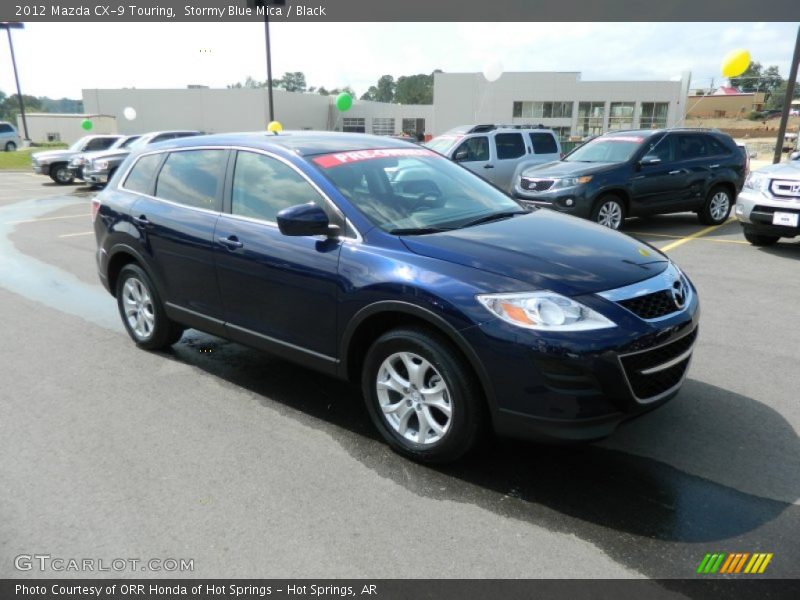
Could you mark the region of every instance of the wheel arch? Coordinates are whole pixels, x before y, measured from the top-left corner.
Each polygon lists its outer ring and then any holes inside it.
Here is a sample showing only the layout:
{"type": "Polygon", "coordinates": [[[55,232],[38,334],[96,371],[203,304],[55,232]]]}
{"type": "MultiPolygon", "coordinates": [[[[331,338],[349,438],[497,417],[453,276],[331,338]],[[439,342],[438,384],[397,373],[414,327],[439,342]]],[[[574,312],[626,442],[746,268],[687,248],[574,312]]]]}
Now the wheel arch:
{"type": "Polygon", "coordinates": [[[405,326],[421,326],[438,334],[453,345],[460,355],[472,369],[478,380],[490,413],[494,413],[496,405],[489,377],[477,355],[458,329],[436,313],[415,304],[399,301],[380,301],[361,309],[348,323],[343,333],[340,349],[340,377],[352,382],[359,382],[361,370],[367,351],[374,341],[384,333],[395,328],[405,326]]]}
{"type": "Polygon", "coordinates": [[[138,265],[152,278],[157,285],[160,283],[154,276],[152,272],[148,267],[146,262],[139,252],[130,246],[126,245],[117,245],[109,253],[108,264],[106,268],[106,273],[109,289],[113,297],[116,297],[116,293],[117,279],[121,270],[125,265],[133,263],[138,265]]]}

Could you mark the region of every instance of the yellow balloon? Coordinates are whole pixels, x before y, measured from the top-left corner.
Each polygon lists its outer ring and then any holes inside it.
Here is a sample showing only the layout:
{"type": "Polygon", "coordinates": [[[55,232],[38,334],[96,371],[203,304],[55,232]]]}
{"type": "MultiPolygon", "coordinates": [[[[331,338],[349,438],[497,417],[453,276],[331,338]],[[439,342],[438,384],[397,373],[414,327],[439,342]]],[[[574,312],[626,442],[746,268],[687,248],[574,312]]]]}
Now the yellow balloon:
{"type": "Polygon", "coordinates": [[[274,133],[278,133],[282,131],[283,127],[281,123],[277,121],[273,121],[268,124],[267,130],[274,133]]]}
{"type": "Polygon", "coordinates": [[[747,50],[741,49],[736,49],[727,54],[723,60],[722,65],[722,75],[727,78],[737,77],[746,71],[750,64],[751,60],[750,54],[747,50]]]}

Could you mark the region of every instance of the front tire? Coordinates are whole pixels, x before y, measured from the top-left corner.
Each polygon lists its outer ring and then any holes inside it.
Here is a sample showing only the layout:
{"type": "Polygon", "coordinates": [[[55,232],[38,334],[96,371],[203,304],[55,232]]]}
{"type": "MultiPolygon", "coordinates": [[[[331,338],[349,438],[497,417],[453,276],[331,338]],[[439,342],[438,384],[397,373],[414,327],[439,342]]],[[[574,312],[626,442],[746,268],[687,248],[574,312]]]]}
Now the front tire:
{"type": "Polygon", "coordinates": [[[362,389],[368,411],[377,429],[395,451],[414,460],[429,463],[443,463],[453,461],[464,455],[476,445],[485,424],[483,399],[473,371],[446,340],[424,329],[404,328],[390,331],[375,341],[368,351],[362,370],[362,389]]]}
{"type": "Polygon", "coordinates": [[[716,186],[710,191],[702,207],[698,213],[698,217],[701,223],[707,225],[718,225],[723,223],[728,219],[732,206],[732,199],[729,191],[726,187],[716,186]]]}
{"type": "Polygon", "coordinates": [[[617,196],[605,196],[598,200],[590,218],[595,222],[614,230],[618,230],[621,228],[625,218],[625,208],[623,203],[617,196]]]}
{"type": "Polygon", "coordinates": [[[148,350],[157,350],[171,346],[179,340],[184,330],[168,318],[157,290],[148,274],[136,264],[127,264],[120,272],[117,279],[116,294],[119,311],[126,330],[138,347],[148,350]]]}
{"type": "Polygon", "coordinates": [[[764,235],[752,233],[745,230],[744,235],[745,239],[752,245],[762,247],[771,246],[775,244],[779,241],[780,237],[774,236],[764,235]]]}
{"type": "Polygon", "coordinates": [[[73,183],[75,177],[71,170],[68,167],[67,163],[60,163],[52,166],[50,170],[50,178],[56,183],[60,185],[67,185],[73,183]]]}
{"type": "Polygon", "coordinates": [[[11,141],[10,141],[5,144],[5,151],[7,152],[11,152],[17,150],[17,146],[15,142],[11,141]]]}

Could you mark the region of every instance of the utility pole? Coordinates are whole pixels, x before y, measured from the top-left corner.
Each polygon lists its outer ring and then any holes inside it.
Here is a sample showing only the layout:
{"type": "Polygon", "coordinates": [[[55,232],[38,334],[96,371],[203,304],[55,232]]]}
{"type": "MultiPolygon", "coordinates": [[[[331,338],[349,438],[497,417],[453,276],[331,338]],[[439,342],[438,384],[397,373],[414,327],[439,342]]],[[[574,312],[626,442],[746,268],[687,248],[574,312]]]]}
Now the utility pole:
{"type": "Polygon", "coordinates": [[[273,90],[273,84],[271,62],[271,55],[270,32],[268,11],[265,6],[264,19],[265,31],[266,53],[267,77],[268,98],[269,108],[269,122],[275,121],[274,113],[273,90]]]}
{"type": "Polygon", "coordinates": [[[800,27],[799,25],[797,36],[786,92],[783,109],[773,161],[773,164],[780,163],[789,115],[794,94],[795,84],[798,74],[798,65],[800,62],[800,27]]]}
{"type": "Polygon", "coordinates": [[[24,133],[24,140],[30,142],[22,95],[19,80],[13,44],[11,33],[11,29],[24,29],[24,23],[8,22],[0,22],[0,29],[5,29],[7,32],[11,58],[14,73],[20,112],[24,133]]]}

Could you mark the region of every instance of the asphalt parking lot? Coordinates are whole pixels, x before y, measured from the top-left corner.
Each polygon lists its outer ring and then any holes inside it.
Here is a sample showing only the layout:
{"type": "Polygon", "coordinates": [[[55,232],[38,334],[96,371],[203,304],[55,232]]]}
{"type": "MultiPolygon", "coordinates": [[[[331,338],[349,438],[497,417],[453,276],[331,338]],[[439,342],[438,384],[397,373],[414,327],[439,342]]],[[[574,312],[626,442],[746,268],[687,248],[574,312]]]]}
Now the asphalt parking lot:
{"type": "Polygon", "coordinates": [[[798,398],[800,243],[787,241],[763,250],[747,245],[736,222],[705,229],[691,213],[628,221],[625,231],[666,251],[694,280],[702,302],[701,332],[689,376],[679,396],[657,411],[624,425],[609,440],[581,447],[550,447],[499,440],[477,455],[447,468],[427,468],[398,457],[377,439],[355,388],[235,344],[190,330],[171,352],[153,354],[136,349],[124,332],[113,301],[96,280],[89,206],[92,190],[77,185],[62,187],[29,173],[0,173],[0,312],[4,342],[0,350],[0,577],[56,576],[61,574],[15,570],[14,556],[39,552],[66,558],[193,558],[193,577],[566,577],[691,577],[706,552],[773,552],[765,577],[800,576],[800,405],[798,398]]]}

